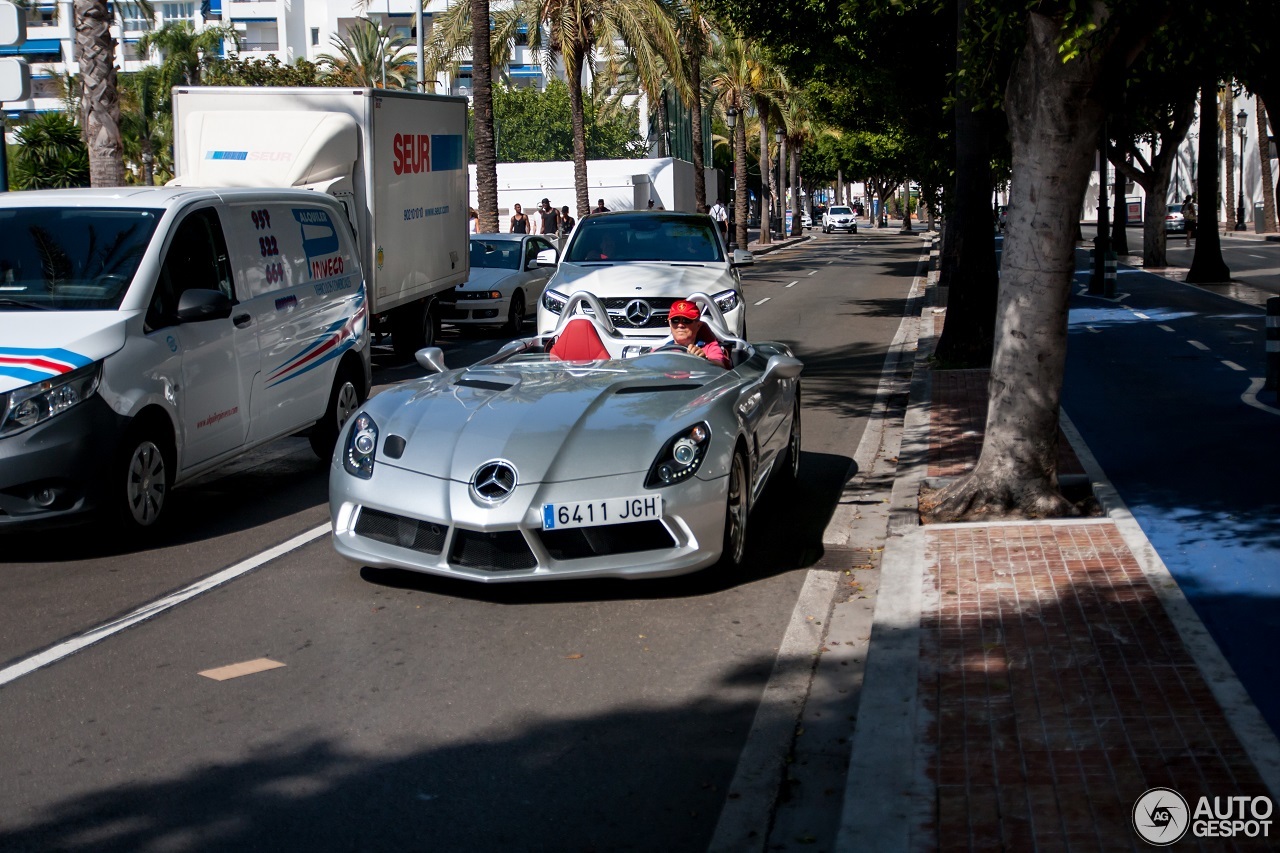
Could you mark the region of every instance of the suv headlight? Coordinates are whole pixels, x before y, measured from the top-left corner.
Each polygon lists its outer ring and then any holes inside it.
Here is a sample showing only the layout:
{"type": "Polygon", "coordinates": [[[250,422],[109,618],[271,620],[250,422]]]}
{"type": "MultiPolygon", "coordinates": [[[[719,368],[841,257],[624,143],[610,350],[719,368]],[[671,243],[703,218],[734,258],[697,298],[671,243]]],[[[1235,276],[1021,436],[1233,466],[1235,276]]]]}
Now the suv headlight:
{"type": "Polygon", "coordinates": [[[66,411],[96,393],[99,385],[102,363],[99,361],[54,378],[46,380],[0,395],[0,436],[16,433],[32,427],[66,411]]]}
{"type": "Polygon", "coordinates": [[[551,312],[558,315],[562,313],[566,305],[568,297],[554,290],[545,290],[542,297],[542,303],[544,308],[551,312]]]}
{"type": "Polygon", "coordinates": [[[367,413],[361,412],[355,416],[348,435],[342,458],[344,469],[350,474],[362,479],[371,479],[373,471],[379,432],[375,422],[367,413]]]}
{"type": "Polygon", "coordinates": [[[726,314],[738,306],[740,301],[739,295],[737,291],[730,289],[716,294],[713,299],[721,311],[726,314]]]}
{"type": "Polygon", "coordinates": [[[709,425],[703,422],[680,432],[666,443],[652,465],[645,483],[646,488],[660,488],[681,482],[694,474],[705,458],[709,447],[710,433],[709,425]]]}

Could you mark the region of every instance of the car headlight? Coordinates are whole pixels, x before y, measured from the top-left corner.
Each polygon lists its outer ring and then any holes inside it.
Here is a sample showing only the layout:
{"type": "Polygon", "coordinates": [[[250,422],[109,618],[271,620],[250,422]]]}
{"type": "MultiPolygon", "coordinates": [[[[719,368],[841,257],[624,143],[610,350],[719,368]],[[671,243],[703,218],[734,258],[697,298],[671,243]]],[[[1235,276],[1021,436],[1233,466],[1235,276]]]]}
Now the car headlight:
{"type": "Polygon", "coordinates": [[[562,313],[566,305],[568,299],[565,295],[553,290],[547,290],[543,292],[542,301],[542,306],[551,312],[558,315],[562,313]]]}
{"type": "Polygon", "coordinates": [[[26,386],[4,394],[0,394],[0,435],[13,434],[30,428],[68,410],[77,404],[93,396],[98,389],[101,373],[102,361],[94,363],[54,378],[26,386]]]}
{"type": "Polygon", "coordinates": [[[368,413],[362,412],[354,417],[343,454],[343,466],[348,473],[362,479],[368,479],[372,477],[378,439],[378,427],[368,413]]]}
{"type": "Polygon", "coordinates": [[[716,294],[713,299],[721,312],[726,314],[738,306],[740,299],[738,292],[735,290],[729,289],[716,294]]]}
{"type": "Polygon", "coordinates": [[[683,430],[666,443],[652,465],[645,483],[646,488],[659,488],[682,482],[696,472],[705,458],[710,440],[710,426],[704,422],[683,430]]]}

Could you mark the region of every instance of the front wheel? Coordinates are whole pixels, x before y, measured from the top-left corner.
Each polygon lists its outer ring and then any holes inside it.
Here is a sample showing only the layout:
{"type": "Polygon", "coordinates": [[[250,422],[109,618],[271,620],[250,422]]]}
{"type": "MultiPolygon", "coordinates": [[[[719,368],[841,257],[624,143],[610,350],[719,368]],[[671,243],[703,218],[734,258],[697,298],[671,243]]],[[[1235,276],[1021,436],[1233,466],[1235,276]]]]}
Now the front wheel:
{"type": "Polygon", "coordinates": [[[718,566],[722,571],[735,572],[741,569],[745,559],[745,551],[749,506],[748,498],[749,490],[746,461],[741,450],[735,452],[731,466],[726,497],[726,513],[721,558],[718,566]]]}
{"type": "Polygon", "coordinates": [[[783,483],[792,485],[798,481],[802,434],[801,421],[801,411],[799,394],[797,394],[794,405],[791,429],[780,473],[783,483]]]}
{"type": "Polygon", "coordinates": [[[522,328],[525,318],[525,303],[522,291],[517,290],[512,294],[505,330],[513,335],[518,335],[522,328]]]}
{"type": "Polygon", "coordinates": [[[359,379],[349,365],[344,365],[338,370],[324,414],[311,430],[309,438],[312,449],[321,460],[330,459],[342,426],[363,402],[359,379]]]}
{"type": "Polygon", "coordinates": [[[108,506],[114,518],[133,531],[148,531],[156,528],[164,515],[173,481],[175,457],[172,441],[164,431],[154,425],[140,424],[129,430],[118,450],[112,466],[109,483],[108,506]]]}

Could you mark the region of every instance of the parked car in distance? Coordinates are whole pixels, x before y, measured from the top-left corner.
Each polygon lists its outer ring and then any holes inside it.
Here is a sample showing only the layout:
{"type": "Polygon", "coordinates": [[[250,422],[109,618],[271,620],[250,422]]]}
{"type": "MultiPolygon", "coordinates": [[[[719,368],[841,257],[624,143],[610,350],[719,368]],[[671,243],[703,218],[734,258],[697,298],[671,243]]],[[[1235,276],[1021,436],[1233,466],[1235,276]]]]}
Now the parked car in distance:
{"type": "Polygon", "coordinates": [[[1165,220],[1165,232],[1181,234],[1186,232],[1186,223],[1182,212],[1183,206],[1181,203],[1172,203],[1168,205],[1165,220]]]}
{"type": "Polygon", "coordinates": [[[470,274],[468,280],[442,296],[442,321],[460,325],[479,325],[502,326],[512,334],[518,333],[530,311],[536,306],[553,271],[556,263],[538,260],[540,254],[549,250],[559,257],[554,243],[546,236],[529,234],[498,233],[473,235],[470,240],[470,274]]]}
{"type": "Polygon", "coordinates": [[[671,304],[696,292],[709,293],[724,316],[732,335],[742,337],[746,326],[739,267],[755,263],[751,253],[742,248],[729,252],[716,225],[708,215],[667,211],[613,211],[580,220],[538,305],[538,334],[547,334],[557,326],[570,296],[584,289],[600,297],[616,330],[639,343],[661,340],[669,336],[667,317],[671,304]]]}
{"type": "Polygon", "coordinates": [[[830,233],[837,230],[843,230],[850,234],[857,233],[857,225],[856,216],[850,206],[831,206],[823,216],[822,225],[823,233],[830,233]]]}

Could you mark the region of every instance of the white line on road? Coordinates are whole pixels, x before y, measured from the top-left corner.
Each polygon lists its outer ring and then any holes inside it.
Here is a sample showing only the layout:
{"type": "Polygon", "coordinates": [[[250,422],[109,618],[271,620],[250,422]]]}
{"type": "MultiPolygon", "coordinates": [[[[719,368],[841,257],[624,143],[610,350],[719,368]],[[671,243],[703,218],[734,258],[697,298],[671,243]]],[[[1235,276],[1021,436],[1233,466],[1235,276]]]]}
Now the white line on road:
{"type": "Polygon", "coordinates": [[[1222,359],[1221,362],[1224,365],[1235,371],[1245,372],[1246,368],[1243,367],[1238,364],[1233,362],[1229,360],[1222,359]]]}
{"type": "Polygon", "coordinates": [[[789,288],[794,287],[797,283],[798,285],[798,280],[796,281],[792,281],[784,287],[789,288]]]}
{"type": "Polygon", "coordinates": [[[1257,392],[1261,390],[1265,384],[1265,379],[1260,377],[1255,377],[1251,379],[1251,384],[1241,397],[1242,401],[1253,407],[1272,414],[1280,415],[1280,409],[1261,403],[1257,398],[1257,392]]]}
{"type": "Polygon", "coordinates": [[[1167,332],[1173,332],[1176,330],[1171,327],[1166,325],[1161,324],[1156,327],[1167,332]]]}
{"type": "Polygon", "coordinates": [[[1094,326],[1088,325],[1087,324],[1086,329],[1093,333],[1101,333],[1101,330],[1094,326]]]}
{"type": "Polygon", "coordinates": [[[809,272],[808,271],[807,276],[811,276],[815,274],[816,274],[817,270],[813,270],[809,272]]]}
{"type": "Polygon", "coordinates": [[[1249,331],[1257,331],[1256,327],[1246,324],[1238,323],[1234,325],[1238,328],[1245,329],[1249,331]]]}
{"type": "Polygon", "coordinates": [[[1149,316],[1141,312],[1137,312],[1135,311],[1133,315],[1141,319],[1151,319],[1149,316]]]}
{"type": "Polygon", "coordinates": [[[1208,351],[1210,347],[1198,341],[1189,339],[1187,342],[1194,347],[1202,351],[1208,351]]]}
{"type": "Polygon", "coordinates": [[[301,547],[330,532],[331,525],[326,523],[176,592],[147,604],[120,618],[97,627],[33,656],[0,670],[0,687],[47,665],[54,663],[129,627],[138,624],[210,590],[237,578],[289,552],[301,547]]]}
{"type": "Polygon", "coordinates": [[[766,297],[753,304],[756,306],[762,305],[766,302],[770,301],[771,297],[766,297]]]}

